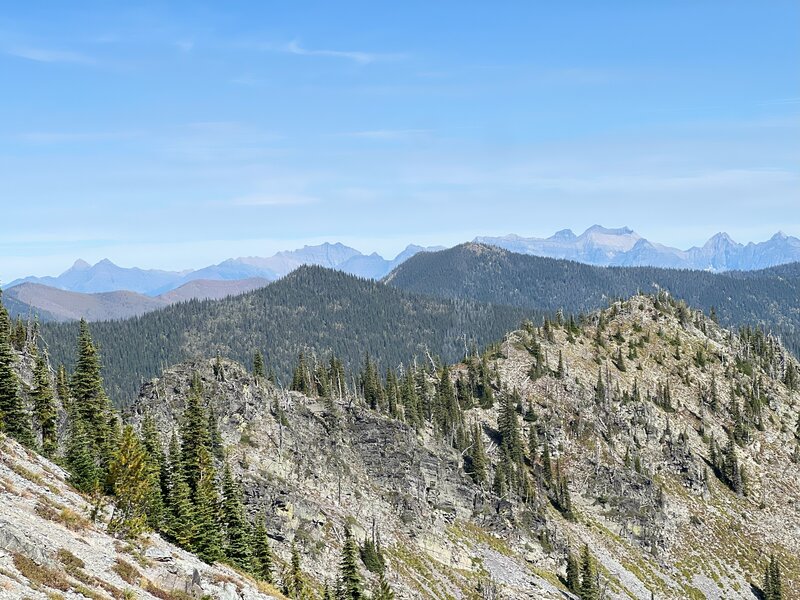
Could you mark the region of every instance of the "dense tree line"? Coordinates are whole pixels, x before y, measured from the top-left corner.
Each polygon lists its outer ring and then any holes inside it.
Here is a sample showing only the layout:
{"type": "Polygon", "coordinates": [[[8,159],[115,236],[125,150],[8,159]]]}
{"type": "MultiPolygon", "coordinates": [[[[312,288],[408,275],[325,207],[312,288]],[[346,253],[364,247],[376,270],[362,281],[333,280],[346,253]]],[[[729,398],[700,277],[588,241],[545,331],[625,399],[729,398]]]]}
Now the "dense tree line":
{"type": "Polygon", "coordinates": [[[639,292],[650,293],[663,289],[708,313],[713,309],[720,322],[727,326],[760,324],[780,334],[785,345],[800,357],[800,262],[758,271],[717,273],[648,267],[598,267],[570,261],[518,254],[483,245],[465,244],[440,252],[418,254],[404,263],[385,279],[388,285],[410,292],[442,298],[455,298],[522,307],[552,313],[560,309],[566,312],[578,313],[598,309],[606,305],[609,298],[627,298],[639,292]]]}
{"type": "MultiPolygon", "coordinates": [[[[99,508],[105,495],[113,499],[113,509],[107,528],[109,534],[132,540],[151,529],[210,563],[222,560],[268,583],[278,585],[287,598],[309,600],[317,598],[309,576],[301,569],[301,556],[293,544],[290,562],[282,572],[274,558],[266,526],[266,508],[245,506],[241,482],[233,474],[221,444],[212,407],[203,400],[201,380],[196,375],[191,384],[185,410],[167,448],[162,447],[161,436],[151,415],[145,415],[138,431],[131,425],[124,426],[104,391],[99,355],[86,322],[79,322],[76,366],[68,381],[58,381],[65,372],[62,368],[56,377],[60,403],[67,414],[67,433],[60,453],[56,429],[57,411],[54,386],[46,357],[37,353],[32,394],[35,426],[20,394],[15,362],[14,332],[7,312],[0,301],[0,430],[27,446],[43,452],[67,467],[70,484],[91,497],[99,508]]],[[[374,538],[359,548],[346,525],[338,580],[326,586],[322,597],[340,600],[393,600],[394,594],[384,576],[385,565],[379,541],[374,538]],[[372,594],[364,593],[360,565],[380,575],[372,594]]],[[[260,372],[264,365],[256,359],[254,366],[260,372]]],[[[29,347],[35,353],[36,343],[29,347]]]]}
{"type": "MultiPolygon", "coordinates": [[[[427,351],[449,362],[462,358],[468,345],[489,343],[517,326],[525,316],[535,316],[533,311],[458,300],[442,300],[414,296],[372,281],[317,267],[303,267],[270,286],[244,295],[216,301],[191,301],[125,321],[93,323],[93,333],[103,357],[105,385],[117,406],[135,399],[142,381],[157,376],[164,368],[193,357],[207,357],[217,353],[245,364],[251,363],[253,349],[262,349],[262,358],[288,387],[297,352],[304,348],[321,356],[333,353],[350,369],[359,364],[367,351],[384,365],[397,365],[427,351]]],[[[79,327],[77,323],[44,324],[42,335],[55,362],[71,366],[75,364],[74,340],[79,327]]]]}

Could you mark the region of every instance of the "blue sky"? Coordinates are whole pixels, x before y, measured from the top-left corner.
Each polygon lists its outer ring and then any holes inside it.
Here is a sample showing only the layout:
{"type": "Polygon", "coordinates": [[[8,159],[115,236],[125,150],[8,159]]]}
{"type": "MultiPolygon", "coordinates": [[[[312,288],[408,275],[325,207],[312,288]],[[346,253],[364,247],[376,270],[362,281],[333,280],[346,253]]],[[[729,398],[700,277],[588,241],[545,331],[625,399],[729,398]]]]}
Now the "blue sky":
{"type": "Polygon", "coordinates": [[[541,236],[569,226],[577,232],[594,223],[631,227],[650,239],[683,247],[699,244],[721,229],[740,241],[764,240],[778,229],[800,236],[800,2],[406,2],[402,3],[160,2],[132,8],[108,2],[13,3],[0,14],[0,112],[0,279],[61,272],[80,256],[93,262],[105,256],[124,266],[187,268],[329,240],[392,256],[408,243],[453,244],[481,235],[512,233],[541,236]]]}

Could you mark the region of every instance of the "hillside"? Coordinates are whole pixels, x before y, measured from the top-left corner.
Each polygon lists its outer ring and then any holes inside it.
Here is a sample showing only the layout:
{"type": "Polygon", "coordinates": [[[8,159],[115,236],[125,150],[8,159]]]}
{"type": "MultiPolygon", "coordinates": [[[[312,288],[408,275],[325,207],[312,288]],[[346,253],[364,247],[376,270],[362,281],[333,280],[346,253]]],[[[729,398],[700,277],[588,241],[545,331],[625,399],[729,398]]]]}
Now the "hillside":
{"type": "Polygon", "coordinates": [[[36,283],[23,283],[3,291],[4,302],[16,301],[8,307],[11,315],[25,318],[30,314],[36,315],[41,321],[66,321],[84,319],[91,321],[129,318],[159,309],[167,305],[165,301],[129,291],[118,291],[95,293],[84,293],[68,291],[36,283]]]}
{"type": "MultiPolygon", "coordinates": [[[[194,357],[212,356],[217,353],[248,364],[257,349],[263,352],[269,365],[280,376],[286,379],[299,351],[305,350],[324,357],[332,352],[350,366],[359,364],[367,353],[378,358],[383,368],[423,356],[428,351],[447,360],[456,360],[472,342],[482,346],[535,313],[529,310],[487,305],[468,301],[436,299],[411,295],[375,282],[318,267],[302,267],[286,277],[264,288],[242,295],[215,301],[190,301],[125,321],[95,323],[92,327],[105,363],[104,378],[110,395],[115,402],[123,404],[134,398],[141,382],[158,374],[163,367],[194,357]]],[[[43,336],[55,364],[63,363],[69,367],[73,364],[77,323],[43,325],[43,336]]]]}
{"type": "Polygon", "coordinates": [[[195,299],[219,299],[253,290],[268,285],[270,281],[260,278],[237,280],[192,280],[170,291],[157,296],[151,296],[129,291],[120,291],[93,293],[72,292],[36,283],[22,283],[9,288],[3,292],[6,305],[11,316],[26,319],[33,315],[41,322],[86,320],[91,321],[116,320],[134,317],[163,308],[168,305],[195,299]]]}
{"type": "Polygon", "coordinates": [[[61,598],[90,598],[98,600],[133,598],[144,600],[183,600],[202,597],[217,600],[246,597],[253,600],[269,600],[283,597],[252,580],[223,565],[210,566],[192,555],[152,534],[133,544],[115,538],[105,531],[112,509],[108,505],[94,521],[91,517],[94,508],[90,499],[80,494],[67,483],[68,475],[62,468],[0,434],[0,577],[0,598],[42,600],[61,598]]]}
{"type": "Polygon", "coordinates": [[[583,325],[555,324],[512,332],[483,357],[453,366],[447,385],[431,370],[414,374],[418,407],[403,390],[393,419],[388,399],[394,392],[387,386],[375,411],[351,387],[324,397],[284,391],[257,380],[234,362],[207,360],[178,365],[144,386],[132,412],[133,422],[153,414],[165,441],[184,417],[193,376],[198,375],[206,408],[214,410],[224,447],[241,477],[250,509],[270,506],[270,536],[277,551],[285,555],[293,542],[312,558],[319,584],[336,576],[343,523],[347,522],[360,540],[369,537],[377,526],[387,563],[387,575],[399,598],[474,598],[478,590],[493,590],[497,598],[574,598],[565,590],[567,556],[587,544],[597,564],[599,586],[607,599],[696,598],[752,599],[757,595],[768,555],[778,556],[787,598],[800,591],[800,512],[793,499],[800,496],[800,392],[782,381],[800,381],[797,363],[774,341],[756,334],[734,337],[705,317],[670,299],[639,296],[589,316],[583,325]],[[491,375],[492,401],[470,381],[483,360],[491,375]],[[723,460],[733,455],[742,488],[732,489],[723,460]],[[485,476],[476,476],[476,434],[486,453],[485,476]]]}
{"type": "Polygon", "coordinates": [[[575,313],[595,310],[605,305],[609,299],[627,297],[639,292],[651,293],[663,289],[708,313],[713,307],[720,322],[730,326],[761,324],[780,333],[785,344],[800,356],[800,262],[755,272],[715,273],[643,267],[596,267],[575,262],[524,255],[481,244],[464,244],[441,252],[416,255],[401,265],[384,279],[388,285],[410,292],[445,298],[458,298],[530,308],[551,313],[559,309],[575,313]]]}

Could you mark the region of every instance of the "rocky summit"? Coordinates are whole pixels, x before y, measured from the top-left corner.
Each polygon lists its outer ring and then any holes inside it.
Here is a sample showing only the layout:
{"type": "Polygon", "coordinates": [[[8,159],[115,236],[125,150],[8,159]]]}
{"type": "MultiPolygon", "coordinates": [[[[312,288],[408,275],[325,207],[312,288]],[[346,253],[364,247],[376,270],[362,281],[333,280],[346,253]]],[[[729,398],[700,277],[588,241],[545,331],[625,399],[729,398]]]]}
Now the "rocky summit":
{"type": "MultiPolygon", "coordinates": [[[[759,329],[730,330],[664,293],[610,302],[607,308],[585,316],[558,315],[539,324],[528,322],[482,352],[466,350],[464,361],[447,367],[429,355],[381,375],[368,357],[360,375],[344,374],[336,360],[301,354],[291,385],[277,385],[257,359],[252,370],[220,357],[181,363],[145,385],[124,419],[146,440],[155,435],[165,455],[181,452],[186,465],[196,422],[208,423],[205,445],[218,474],[224,471],[222,513],[235,501],[239,485],[245,523],[264,523],[273,561],[272,584],[291,597],[330,597],[352,578],[374,598],[499,599],[535,598],[678,599],[689,598],[750,599],[773,589],[778,572],[783,599],[800,595],[800,368],[778,340],[759,329]],[[295,594],[293,572],[303,572],[303,594],[295,594]],[[379,596],[382,585],[394,596],[379,596]]],[[[109,534],[117,496],[79,493],[61,468],[7,439],[2,446],[1,583],[12,597],[68,597],[257,598],[279,593],[240,565],[253,565],[250,555],[237,551],[230,519],[223,551],[215,560],[202,560],[150,533],[124,540],[109,534]]],[[[17,360],[30,411],[33,369],[24,349],[17,360]]],[[[163,534],[174,541],[181,535],[165,525],[163,534]]],[[[199,540],[185,542],[199,552],[208,551],[199,540]]]]}

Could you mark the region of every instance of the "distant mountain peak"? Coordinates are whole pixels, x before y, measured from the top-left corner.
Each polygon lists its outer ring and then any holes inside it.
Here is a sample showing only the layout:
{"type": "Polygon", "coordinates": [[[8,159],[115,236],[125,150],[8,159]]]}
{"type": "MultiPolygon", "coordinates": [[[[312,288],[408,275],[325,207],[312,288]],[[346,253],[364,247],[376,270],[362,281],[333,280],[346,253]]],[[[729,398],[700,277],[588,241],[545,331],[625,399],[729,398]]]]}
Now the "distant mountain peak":
{"type": "Polygon", "coordinates": [[[788,239],[789,235],[788,237],[783,231],[779,230],[769,239],[772,241],[777,241],[784,240],[788,239]]]}
{"type": "Polygon", "coordinates": [[[716,246],[714,247],[725,246],[738,246],[739,244],[733,240],[729,234],[725,232],[719,232],[711,237],[706,243],[704,247],[709,247],[716,246]]]}
{"type": "Polygon", "coordinates": [[[558,231],[548,239],[555,240],[573,240],[577,237],[571,229],[567,228],[568,229],[563,229],[558,231]]]}
{"type": "Polygon", "coordinates": [[[77,259],[74,263],[70,269],[74,271],[83,270],[91,268],[91,265],[86,261],[82,259],[77,259]]]}

